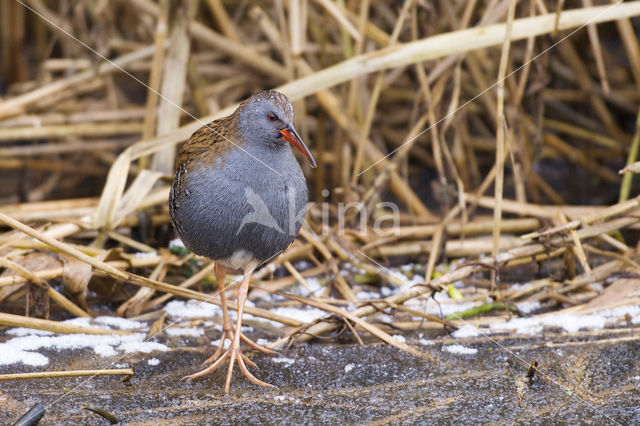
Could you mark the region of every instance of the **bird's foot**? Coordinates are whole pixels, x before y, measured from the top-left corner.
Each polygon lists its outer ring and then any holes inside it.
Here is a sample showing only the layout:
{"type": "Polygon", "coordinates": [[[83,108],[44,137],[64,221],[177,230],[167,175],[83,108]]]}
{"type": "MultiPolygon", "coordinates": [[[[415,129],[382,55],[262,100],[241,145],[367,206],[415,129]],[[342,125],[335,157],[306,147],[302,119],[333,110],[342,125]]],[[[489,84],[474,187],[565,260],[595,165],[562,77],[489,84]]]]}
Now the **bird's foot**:
{"type": "MultiPolygon", "coordinates": [[[[247,364],[253,367],[257,368],[256,364],[244,355],[240,349],[240,337],[244,337],[243,340],[248,341],[260,348],[266,350],[266,353],[276,354],[277,353],[254,343],[241,334],[233,339],[230,347],[214,362],[208,367],[199,372],[184,377],[185,380],[191,380],[213,372],[229,357],[229,366],[226,378],[225,387],[225,393],[228,393],[233,372],[233,363],[237,362],[241,372],[252,382],[257,385],[266,387],[277,388],[275,386],[260,380],[253,375],[247,368],[247,364]]],[[[222,352],[223,348],[224,340],[228,338],[228,334],[224,334],[217,352],[205,362],[209,362],[215,359],[218,352],[222,352]]]]}
{"type": "MultiPolygon", "coordinates": [[[[225,343],[228,339],[232,343],[235,332],[233,328],[223,330],[218,347],[215,353],[204,361],[201,365],[206,365],[211,363],[218,359],[222,354],[225,348],[225,343]]],[[[240,339],[253,349],[257,350],[269,355],[276,355],[279,353],[256,343],[247,337],[242,333],[240,333],[240,339]]],[[[258,367],[241,352],[240,354],[245,362],[253,367],[258,367]]]]}

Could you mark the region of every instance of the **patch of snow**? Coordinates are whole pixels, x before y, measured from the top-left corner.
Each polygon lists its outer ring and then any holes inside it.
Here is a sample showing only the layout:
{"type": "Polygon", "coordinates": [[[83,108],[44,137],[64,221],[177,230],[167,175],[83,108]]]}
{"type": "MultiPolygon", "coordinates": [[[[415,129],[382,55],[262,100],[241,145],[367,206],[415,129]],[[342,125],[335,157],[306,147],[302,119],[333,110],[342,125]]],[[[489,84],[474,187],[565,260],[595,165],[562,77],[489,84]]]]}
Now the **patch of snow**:
{"type": "MultiPolygon", "coordinates": [[[[277,307],[279,308],[270,309],[270,312],[306,323],[311,322],[328,314],[322,310],[314,308],[302,309],[290,307],[277,307]]],[[[255,317],[249,314],[245,314],[245,318],[252,318],[261,321],[265,321],[276,327],[283,327],[284,324],[262,318],[255,317]]]]}
{"type": "Polygon", "coordinates": [[[304,278],[309,287],[309,289],[302,285],[297,286],[297,294],[306,297],[310,296],[311,294],[315,294],[324,288],[324,286],[318,278],[313,277],[304,278]]]}
{"type": "Polygon", "coordinates": [[[184,336],[195,337],[204,335],[204,330],[201,328],[187,328],[169,327],[164,330],[167,335],[174,336],[184,336]]]}
{"type": "Polygon", "coordinates": [[[432,299],[438,302],[443,302],[452,300],[447,293],[445,289],[444,291],[439,292],[434,294],[432,298],[430,298],[430,300],[432,299]]]}
{"type": "Polygon", "coordinates": [[[159,256],[158,255],[156,251],[152,251],[150,252],[136,252],[135,255],[136,257],[143,258],[147,258],[159,256]]]}
{"type": "Polygon", "coordinates": [[[604,287],[602,283],[596,282],[594,283],[590,283],[588,287],[592,290],[598,292],[602,292],[604,289],[604,287]]]}
{"type": "Polygon", "coordinates": [[[44,355],[34,352],[25,351],[10,345],[9,342],[0,344],[0,352],[2,353],[2,357],[0,357],[0,365],[10,365],[16,363],[21,363],[30,366],[44,366],[49,363],[49,359],[44,355]]]}
{"type": "Polygon", "coordinates": [[[49,359],[36,351],[43,350],[67,350],[90,349],[96,354],[103,357],[112,356],[124,353],[137,352],[149,353],[153,351],[169,351],[168,346],[155,342],[145,341],[145,333],[136,333],[129,335],[98,335],[76,334],[44,335],[35,333],[13,338],[0,344],[0,365],[8,365],[21,362],[26,365],[37,366],[48,365],[49,359]]]}
{"type": "Polygon", "coordinates": [[[278,363],[285,364],[286,366],[290,366],[294,364],[295,363],[295,359],[288,358],[284,357],[280,357],[276,358],[272,358],[272,361],[278,363]]]}
{"type": "Polygon", "coordinates": [[[452,333],[453,337],[458,338],[476,337],[477,336],[481,334],[479,329],[476,327],[470,324],[466,324],[461,327],[461,328],[457,330],[452,333]]]}
{"type": "Polygon", "coordinates": [[[516,303],[516,306],[519,311],[525,314],[528,314],[540,308],[541,305],[539,301],[526,301],[522,302],[516,303]]]}
{"type": "Polygon", "coordinates": [[[408,280],[407,285],[409,287],[413,286],[417,284],[420,284],[425,282],[423,275],[419,274],[415,274],[412,278],[408,280]]]}
{"type": "Polygon", "coordinates": [[[93,322],[106,325],[122,330],[141,329],[146,328],[146,324],[141,322],[131,320],[124,318],[112,316],[101,316],[94,319],[93,322]]]}
{"type": "Polygon", "coordinates": [[[184,248],[186,248],[184,244],[181,239],[177,238],[172,240],[169,243],[169,248],[172,249],[175,247],[184,248]]]}
{"type": "Polygon", "coordinates": [[[402,343],[405,343],[406,341],[405,337],[401,335],[393,335],[392,337],[396,340],[402,343]]]}
{"type": "Polygon", "coordinates": [[[345,364],[344,370],[347,374],[348,373],[354,369],[356,364],[350,363],[346,365],[345,364]]]}
{"type": "Polygon", "coordinates": [[[441,349],[452,353],[457,354],[470,355],[475,354],[479,351],[475,348],[472,348],[461,345],[455,344],[453,345],[444,345],[441,349]]]}
{"type": "Polygon", "coordinates": [[[217,315],[221,315],[221,309],[216,305],[198,301],[192,299],[187,301],[174,300],[169,302],[164,308],[168,315],[173,318],[181,318],[188,319],[195,318],[212,317],[217,315]]]}
{"type": "MultiPolygon", "coordinates": [[[[229,348],[231,344],[231,340],[227,339],[226,338],[223,347],[224,351],[225,350],[229,348]]],[[[212,340],[211,345],[218,347],[220,346],[220,340],[222,339],[217,339],[219,340],[213,341],[212,340]]]]}
{"type": "MultiPolygon", "coordinates": [[[[79,317],[71,319],[70,319],[63,321],[64,323],[82,326],[91,326],[91,318],[87,317],[79,317]]],[[[103,328],[109,328],[107,327],[100,327],[103,328]]]]}
{"type": "Polygon", "coordinates": [[[380,299],[381,296],[379,292],[371,291],[361,291],[357,294],[356,298],[360,300],[373,299],[380,299]]]}
{"type": "Polygon", "coordinates": [[[384,314],[378,314],[376,318],[381,322],[384,323],[388,324],[392,322],[393,320],[393,319],[390,315],[384,314]]]}
{"type": "Polygon", "coordinates": [[[531,284],[527,282],[528,283],[514,283],[510,285],[509,290],[516,291],[526,289],[531,286],[531,284]]]}
{"type": "Polygon", "coordinates": [[[263,338],[258,338],[256,342],[258,345],[266,347],[271,343],[269,341],[263,338]]]}
{"type": "Polygon", "coordinates": [[[519,334],[534,335],[542,333],[543,328],[540,322],[537,318],[513,318],[509,321],[502,323],[497,323],[488,325],[492,331],[514,331],[519,334]]]}
{"type": "Polygon", "coordinates": [[[405,288],[411,286],[410,282],[405,275],[398,271],[389,270],[389,274],[394,277],[400,281],[404,283],[401,288],[405,288]]]}
{"type": "MultiPolygon", "coordinates": [[[[169,349],[166,345],[156,342],[137,340],[135,341],[125,342],[119,345],[117,349],[126,353],[136,352],[149,353],[156,351],[168,351],[169,349]]],[[[144,338],[143,333],[140,337],[144,338]]]]}
{"type": "Polygon", "coordinates": [[[520,334],[539,334],[545,327],[560,328],[569,333],[578,331],[583,329],[592,330],[602,329],[608,324],[616,322],[627,314],[631,315],[633,324],[640,323],[640,305],[631,305],[605,310],[595,313],[583,315],[578,315],[563,313],[553,314],[528,318],[513,318],[509,321],[502,323],[495,323],[490,325],[490,328],[495,331],[514,331],[520,334]]]}
{"type": "Polygon", "coordinates": [[[308,269],[313,266],[312,265],[311,263],[305,260],[300,260],[294,264],[294,267],[299,270],[303,270],[308,269]]]}
{"type": "Polygon", "coordinates": [[[44,336],[49,336],[54,334],[53,332],[42,330],[28,328],[18,327],[17,328],[13,328],[6,330],[6,334],[17,336],[37,335],[44,336]]]}
{"type": "Polygon", "coordinates": [[[160,364],[160,360],[156,358],[152,358],[147,361],[148,366],[149,365],[152,366],[156,366],[160,364]]]}
{"type": "Polygon", "coordinates": [[[433,340],[429,340],[422,338],[419,341],[420,344],[424,346],[430,346],[435,345],[435,342],[433,340]]]}

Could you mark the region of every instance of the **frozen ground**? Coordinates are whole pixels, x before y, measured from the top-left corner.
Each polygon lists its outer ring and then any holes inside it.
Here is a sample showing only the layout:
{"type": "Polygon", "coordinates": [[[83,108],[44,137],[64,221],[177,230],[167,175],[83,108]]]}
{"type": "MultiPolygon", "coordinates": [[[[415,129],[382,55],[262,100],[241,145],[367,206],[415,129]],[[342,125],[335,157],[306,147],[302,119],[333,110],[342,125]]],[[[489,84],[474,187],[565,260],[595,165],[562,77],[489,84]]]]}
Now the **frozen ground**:
{"type": "MultiPolygon", "coordinates": [[[[151,321],[141,322],[106,316],[68,321],[76,324],[130,331],[130,335],[64,335],[21,328],[0,331],[0,374],[22,372],[79,369],[134,368],[136,375],[126,384],[113,376],[4,381],[0,389],[0,424],[12,423],[38,401],[47,409],[42,424],[104,424],[104,420],[80,407],[84,403],[104,408],[131,424],[150,424],[163,421],[173,424],[204,423],[216,424],[281,423],[331,424],[340,423],[445,423],[582,422],[631,424],[640,422],[640,306],[628,306],[586,315],[548,314],[479,325],[474,318],[450,334],[438,326],[411,330],[394,328],[396,318],[383,312],[371,319],[384,326],[393,337],[421,351],[420,358],[383,345],[364,333],[365,346],[359,346],[348,332],[330,340],[296,344],[276,357],[248,353],[260,368],[256,376],[279,387],[275,390],[257,388],[236,371],[228,397],[222,393],[226,367],[198,380],[186,383],[181,377],[199,370],[201,362],[214,351],[221,332],[219,307],[211,304],[174,300],[165,305],[167,316],[163,332],[149,337],[151,321]],[[540,370],[531,382],[525,377],[530,362],[538,361],[540,370]]],[[[448,315],[482,304],[483,300],[458,302],[443,293],[410,306],[433,315],[448,315]]],[[[246,315],[245,334],[265,345],[285,334],[288,329],[280,324],[246,315]]],[[[307,323],[325,315],[321,310],[283,306],[272,311],[307,323]]],[[[361,299],[376,299],[401,290],[387,287],[360,292],[361,299]]],[[[309,289],[300,287],[297,294],[308,295],[322,289],[320,281],[308,278],[309,289]]],[[[537,313],[539,304],[519,304],[520,312],[537,313]]],[[[284,301],[280,296],[271,296],[274,303],[284,301]]],[[[404,320],[418,322],[420,317],[409,317],[404,320]]],[[[405,287],[414,284],[408,278],[405,287]]]]}

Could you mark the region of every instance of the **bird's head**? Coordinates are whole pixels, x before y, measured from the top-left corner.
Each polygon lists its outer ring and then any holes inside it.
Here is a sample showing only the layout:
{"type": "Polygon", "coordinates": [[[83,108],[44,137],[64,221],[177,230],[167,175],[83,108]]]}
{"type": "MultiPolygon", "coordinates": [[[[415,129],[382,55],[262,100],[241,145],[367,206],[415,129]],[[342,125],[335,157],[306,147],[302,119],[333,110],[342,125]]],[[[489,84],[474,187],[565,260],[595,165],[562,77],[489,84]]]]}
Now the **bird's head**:
{"type": "Polygon", "coordinates": [[[238,124],[245,136],[251,140],[277,144],[284,140],[299,150],[307,159],[312,167],[316,167],[316,162],[313,156],[295,129],[293,122],[293,108],[288,98],[282,93],[275,91],[262,91],[251,96],[238,110],[238,124]]]}

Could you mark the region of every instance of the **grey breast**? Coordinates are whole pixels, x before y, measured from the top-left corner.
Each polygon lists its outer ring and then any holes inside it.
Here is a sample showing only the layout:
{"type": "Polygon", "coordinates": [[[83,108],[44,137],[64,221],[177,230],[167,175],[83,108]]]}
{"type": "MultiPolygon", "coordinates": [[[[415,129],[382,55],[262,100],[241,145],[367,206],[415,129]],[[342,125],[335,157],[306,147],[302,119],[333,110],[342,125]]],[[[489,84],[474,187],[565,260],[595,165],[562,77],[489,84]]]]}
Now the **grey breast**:
{"type": "Polygon", "coordinates": [[[277,150],[253,153],[264,165],[241,150],[231,150],[225,158],[218,158],[215,164],[204,167],[192,167],[182,178],[185,182],[179,203],[174,203],[172,214],[180,225],[177,230],[185,245],[195,253],[214,259],[227,259],[243,249],[259,260],[266,261],[287,248],[295,238],[304,220],[308,198],[306,183],[300,167],[289,146],[284,146],[277,150]]]}

